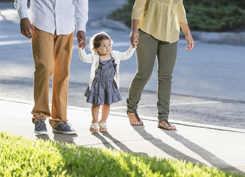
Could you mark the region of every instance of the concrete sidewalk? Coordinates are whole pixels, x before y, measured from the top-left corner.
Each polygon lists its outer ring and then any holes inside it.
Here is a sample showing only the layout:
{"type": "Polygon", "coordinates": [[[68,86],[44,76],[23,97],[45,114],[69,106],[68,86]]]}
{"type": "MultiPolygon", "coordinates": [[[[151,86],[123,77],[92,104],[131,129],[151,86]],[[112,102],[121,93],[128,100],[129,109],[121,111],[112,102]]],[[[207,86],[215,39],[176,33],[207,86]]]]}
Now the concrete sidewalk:
{"type": "Polygon", "coordinates": [[[154,118],[142,116],[145,126],[141,127],[134,127],[129,124],[126,114],[111,112],[108,121],[108,132],[104,133],[91,133],[89,129],[91,121],[91,114],[90,109],[86,109],[77,107],[68,107],[68,115],[69,121],[77,132],[77,135],[65,135],[53,133],[47,121],[48,135],[34,135],[34,126],[31,122],[31,111],[34,103],[21,100],[14,100],[6,98],[0,98],[0,103],[1,111],[0,118],[1,122],[0,127],[0,131],[7,131],[5,132],[24,136],[30,139],[48,139],[58,141],[64,141],[70,143],[74,143],[78,145],[116,149],[149,156],[155,156],[159,158],[166,158],[190,161],[196,163],[217,167],[224,171],[231,171],[235,173],[240,173],[245,174],[245,130],[213,126],[213,127],[192,123],[169,120],[178,127],[176,131],[168,131],[157,128],[157,120],[154,118]]]}

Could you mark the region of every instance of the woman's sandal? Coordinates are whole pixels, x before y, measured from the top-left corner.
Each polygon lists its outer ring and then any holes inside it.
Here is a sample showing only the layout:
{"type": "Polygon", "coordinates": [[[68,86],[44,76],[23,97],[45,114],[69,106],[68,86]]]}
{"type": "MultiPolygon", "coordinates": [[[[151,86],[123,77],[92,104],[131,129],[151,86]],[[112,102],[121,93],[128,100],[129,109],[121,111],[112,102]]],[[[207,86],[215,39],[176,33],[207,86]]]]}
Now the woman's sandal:
{"type": "Polygon", "coordinates": [[[102,132],[106,132],[107,130],[107,123],[105,122],[103,122],[99,124],[99,128],[100,126],[99,131],[102,132]],[[105,130],[102,130],[103,129],[105,130]]]}
{"type": "Polygon", "coordinates": [[[176,128],[172,126],[171,125],[168,121],[167,119],[162,120],[165,121],[169,127],[167,128],[160,125],[160,124],[162,121],[158,123],[158,128],[159,128],[167,130],[176,130],[176,128]],[[168,129],[169,128],[171,129],[168,129]]]}
{"type": "Polygon", "coordinates": [[[127,110],[126,112],[129,117],[128,113],[134,113],[135,116],[138,122],[136,123],[134,123],[130,122],[131,125],[136,126],[143,126],[143,123],[139,117],[136,111],[131,112],[127,110]]]}
{"type": "Polygon", "coordinates": [[[99,127],[98,123],[92,123],[90,127],[90,131],[93,132],[97,133],[99,128],[99,127]]]}

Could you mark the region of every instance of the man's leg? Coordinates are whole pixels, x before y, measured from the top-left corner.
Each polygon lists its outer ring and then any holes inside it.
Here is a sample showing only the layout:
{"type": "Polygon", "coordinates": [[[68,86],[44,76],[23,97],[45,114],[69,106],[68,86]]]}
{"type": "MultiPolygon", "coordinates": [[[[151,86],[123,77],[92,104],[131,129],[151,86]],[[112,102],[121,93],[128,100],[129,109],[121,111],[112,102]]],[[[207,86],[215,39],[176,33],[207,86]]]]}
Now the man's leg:
{"type": "Polygon", "coordinates": [[[46,117],[50,117],[51,116],[49,108],[49,81],[51,76],[52,76],[54,68],[53,45],[54,43],[52,34],[42,31],[36,28],[35,29],[35,33],[33,33],[32,42],[32,47],[33,57],[35,65],[34,80],[34,99],[35,103],[34,107],[32,111],[33,117],[32,122],[35,123],[35,133],[40,134],[47,134],[46,124],[45,123],[46,117]]]}
{"type": "Polygon", "coordinates": [[[35,103],[34,107],[32,111],[33,117],[33,123],[35,123],[36,119],[45,119],[46,121],[46,117],[50,117],[51,116],[49,108],[49,81],[51,76],[52,76],[54,68],[53,46],[54,43],[52,34],[42,31],[36,28],[35,29],[35,33],[33,33],[32,42],[32,51],[35,65],[34,80],[34,99],[35,103]]]}
{"type": "Polygon", "coordinates": [[[68,86],[70,69],[70,65],[73,47],[73,43],[74,33],[73,33],[69,35],[63,35],[55,36],[54,43],[54,57],[55,63],[53,81],[53,87],[52,94],[53,92],[52,105],[52,111],[51,115],[52,119],[50,119],[50,124],[52,128],[56,128],[61,122],[67,122],[67,108],[68,86]]]}

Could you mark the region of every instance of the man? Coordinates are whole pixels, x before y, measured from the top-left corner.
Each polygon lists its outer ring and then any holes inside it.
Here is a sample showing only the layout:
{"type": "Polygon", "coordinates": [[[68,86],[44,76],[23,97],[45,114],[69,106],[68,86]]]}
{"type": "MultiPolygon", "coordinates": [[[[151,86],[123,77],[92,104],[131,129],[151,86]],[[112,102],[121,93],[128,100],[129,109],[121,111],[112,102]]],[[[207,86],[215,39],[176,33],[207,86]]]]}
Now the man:
{"type": "Polygon", "coordinates": [[[32,121],[35,125],[35,133],[40,134],[47,134],[47,130],[45,122],[47,117],[51,117],[49,122],[55,132],[66,134],[74,134],[77,132],[67,124],[67,107],[68,87],[71,57],[73,48],[74,26],[74,15],[75,15],[77,38],[77,42],[84,48],[86,44],[85,33],[86,23],[88,19],[88,0],[31,0],[30,5],[29,17],[27,10],[27,0],[15,0],[15,6],[19,14],[20,20],[20,28],[23,35],[32,40],[32,52],[35,65],[34,80],[34,98],[35,104],[32,112],[33,116],[32,121]],[[53,74],[52,99],[52,108],[50,113],[49,106],[49,80],[53,74]]]}

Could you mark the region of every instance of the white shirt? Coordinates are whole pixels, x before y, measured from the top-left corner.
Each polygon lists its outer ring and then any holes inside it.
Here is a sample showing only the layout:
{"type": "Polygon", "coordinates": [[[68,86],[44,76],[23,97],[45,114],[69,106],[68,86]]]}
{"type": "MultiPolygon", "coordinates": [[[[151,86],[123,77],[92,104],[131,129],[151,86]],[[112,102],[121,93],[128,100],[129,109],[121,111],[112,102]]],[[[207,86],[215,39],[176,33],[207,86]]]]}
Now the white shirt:
{"type": "MultiPolygon", "coordinates": [[[[91,89],[91,86],[93,81],[95,77],[95,70],[98,68],[99,64],[99,55],[96,54],[92,52],[92,54],[87,55],[85,51],[85,49],[79,48],[79,55],[81,60],[87,63],[91,63],[90,79],[89,84],[89,89],[91,89]]],[[[111,55],[115,60],[116,65],[117,63],[114,79],[116,83],[118,88],[119,88],[119,70],[120,60],[126,60],[130,58],[133,54],[136,48],[132,48],[132,46],[130,46],[130,48],[125,52],[114,51],[114,49],[111,53],[111,55]]]]}
{"type": "Polygon", "coordinates": [[[14,4],[18,12],[20,19],[24,18],[28,18],[29,18],[31,23],[40,30],[54,34],[55,30],[57,35],[64,35],[71,34],[74,30],[74,18],[76,23],[76,31],[82,31],[86,32],[86,25],[88,18],[88,0],[30,0],[30,6],[29,17],[28,17],[27,6],[27,0],[14,0],[15,2],[14,4]]]}

